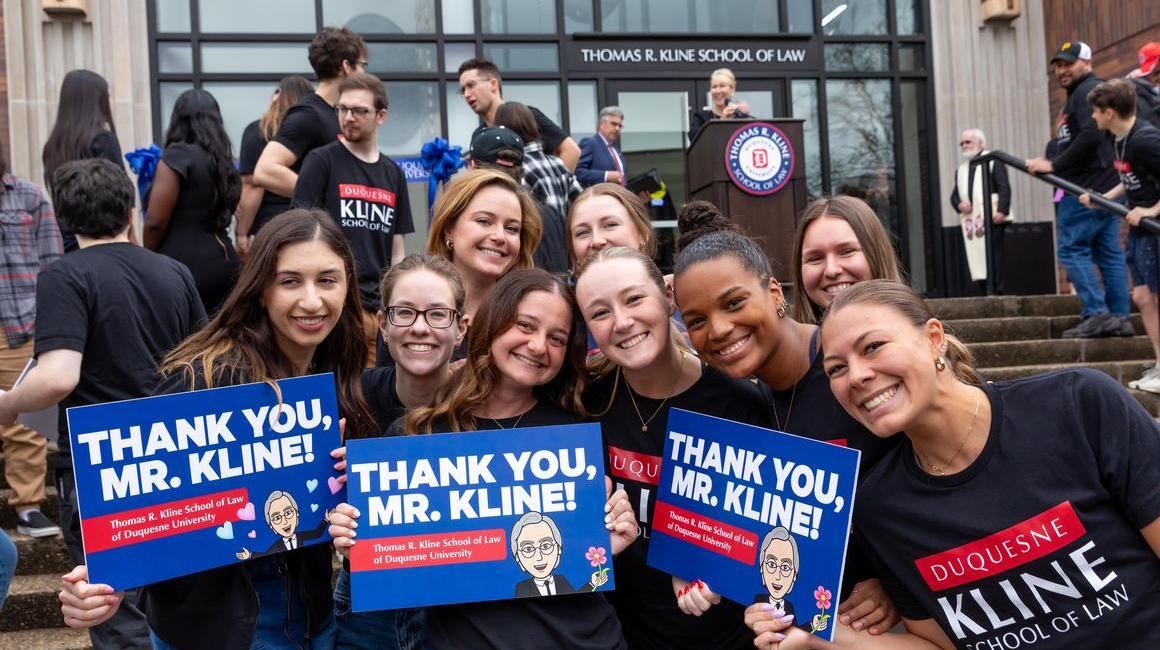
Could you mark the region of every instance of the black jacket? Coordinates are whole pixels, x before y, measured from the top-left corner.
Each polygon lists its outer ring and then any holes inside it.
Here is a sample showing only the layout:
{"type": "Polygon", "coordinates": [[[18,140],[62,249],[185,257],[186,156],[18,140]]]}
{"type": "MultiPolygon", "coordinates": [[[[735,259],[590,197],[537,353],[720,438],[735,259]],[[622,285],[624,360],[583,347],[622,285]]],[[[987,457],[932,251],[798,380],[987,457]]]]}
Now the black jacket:
{"type": "Polygon", "coordinates": [[[1112,189],[1119,182],[1113,167],[1112,139],[1099,131],[1091,115],[1093,110],[1086,96],[1102,81],[1093,74],[1088,73],[1077,80],[1069,89],[1061,120],[1058,140],[1060,152],[1052,161],[1055,172],[1060,177],[1082,186],[1102,193],[1112,189]]]}
{"type": "MultiPolygon", "coordinates": [[[[1006,214],[1010,214],[1011,189],[1005,164],[996,161],[987,164],[991,171],[991,192],[998,194],[998,200],[997,211],[1006,214]]],[[[950,197],[950,202],[956,213],[961,200],[956,182],[950,197]]],[[[973,187],[975,168],[972,168],[968,176],[968,187],[973,187]]]]}
{"type": "Polygon", "coordinates": [[[1131,80],[1135,86],[1137,102],[1136,107],[1136,118],[1150,123],[1160,129],[1160,89],[1153,85],[1145,79],[1135,78],[1131,80]]]}

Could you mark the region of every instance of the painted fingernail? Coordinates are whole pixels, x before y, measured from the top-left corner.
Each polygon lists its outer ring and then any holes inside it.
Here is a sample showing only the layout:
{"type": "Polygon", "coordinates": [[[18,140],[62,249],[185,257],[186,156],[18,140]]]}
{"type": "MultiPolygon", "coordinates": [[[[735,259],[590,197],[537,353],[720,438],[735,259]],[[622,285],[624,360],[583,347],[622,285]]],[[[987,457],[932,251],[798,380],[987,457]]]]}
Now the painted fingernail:
{"type": "Polygon", "coordinates": [[[787,614],[777,619],[781,622],[786,623],[792,623],[794,619],[794,614],[787,614]]]}
{"type": "Polygon", "coordinates": [[[769,611],[774,611],[776,608],[773,604],[765,603],[761,605],[761,609],[764,611],[771,612],[769,611]]]}
{"type": "Polygon", "coordinates": [[[780,633],[775,633],[774,635],[774,639],[778,642],[784,641],[786,637],[784,634],[780,633]]]}
{"type": "Polygon", "coordinates": [[[845,625],[849,625],[849,616],[847,615],[843,615],[839,617],[840,622],[845,625]]]}
{"type": "Polygon", "coordinates": [[[860,622],[855,622],[852,627],[856,630],[860,630],[863,628],[863,624],[860,622]]]}

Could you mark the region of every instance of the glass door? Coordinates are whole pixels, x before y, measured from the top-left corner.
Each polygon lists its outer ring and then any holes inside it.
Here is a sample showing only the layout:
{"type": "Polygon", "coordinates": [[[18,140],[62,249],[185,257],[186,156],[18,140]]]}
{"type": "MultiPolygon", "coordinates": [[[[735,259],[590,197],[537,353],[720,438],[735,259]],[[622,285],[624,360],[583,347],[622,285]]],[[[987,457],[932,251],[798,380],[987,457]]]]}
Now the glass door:
{"type": "Polygon", "coordinates": [[[651,200],[650,213],[658,235],[657,263],[666,273],[671,271],[676,239],[676,212],[687,200],[685,184],[685,153],[690,112],[694,103],[695,81],[626,81],[608,81],[606,89],[607,104],[619,106],[624,113],[624,123],[621,135],[621,148],[630,178],[655,168],[665,186],[665,196],[651,200]]]}
{"type": "MultiPolygon", "coordinates": [[[[766,119],[778,117],[786,117],[790,115],[786,105],[785,81],[780,79],[739,79],[734,95],[737,100],[746,102],[750,108],[749,112],[754,118],[766,119]]],[[[697,81],[696,88],[697,94],[694,101],[694,111],[711,105],[709,79],[697,81]]]]}

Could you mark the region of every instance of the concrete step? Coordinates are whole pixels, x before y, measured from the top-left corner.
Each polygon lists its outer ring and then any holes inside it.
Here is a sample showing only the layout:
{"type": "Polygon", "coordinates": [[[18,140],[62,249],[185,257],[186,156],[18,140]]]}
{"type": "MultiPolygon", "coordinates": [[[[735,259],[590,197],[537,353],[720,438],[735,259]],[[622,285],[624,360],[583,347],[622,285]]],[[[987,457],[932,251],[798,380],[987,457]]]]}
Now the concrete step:
{"type": "Polygon", "coordinates": [[[1129,382],[1138,379],[1151,362],[1147,361],[1113,361],[1096,363],[1071,363],[1049,364],[979,368],[979,373],[988,381],[1001,381],[1015,379],[1067,369],[1086,367],[1101,371],[1115,379],[1126,387],[1129,382]]]}
{"type": "Polygon", "coordinates": [[[1145,336],[1093,339],[1062,339],[1027,341],[975,343],[968,346],[976,360],[976,367],[982,368],[1050,364],[1058,364],[1140,360],[1145,361],[1155,358],[1149,339],[1145,336]]]}
{"type": "Polygon", "coordinates": [[[59,574],[39,574],[35,575],[15,575],[0,620],[0,632],[61,627],[63,623],[58,596],[61,580],[59,574]]]}
{"type": "MultiPolygon", "coordinates": [[[[1054,339],[1061,338],[1063,332],[1079,323],[1081,318],[1077,315],[1069,316],[1039,316],[978,318],[947,320],[942,323],[953,334],[968,343],[1054,339]]],[[[1130,317],[1137,334],[1143,335],[1145,331],[1141,317],[1137,312],[1130,317]]]]}
{"type": "Polygon", "coordinates": [[[9,632],[0,632],[0,648],[16,650],[91,650],[92,646],[87,630],[74,630],[66,627],[54,628],[25,630],[9,632]]]}
{"type": "Polygon", "coordinates": [[[62,574],[67,573],[72,567],[63,539],[61,535],[41,538],[34,538],[17,534],[12,528],[4,531],[13,540],[18,552],[18,561],[16,573],[22,575],[49,574],[53,573],[62,574]]]}
{"type": "Polygon", "coordinates": [[[1003,296],[934,299],[926,301],[936,316],[941,320],[1033,316],[1059,316],[1078,315],[1082,309],[1082,304],[1075,295],[1042,295],[1040,296],[1003,296]]]}
{"type": "MultiPolygon", "coordinates": [[[[0,528],[9,529],[15,529],[19,519],[14,509],[7,505],[12,492],[10,489],[0,489],[0,528]]],[[[59,501],[57,497],[57,491],[54,485],[50,485],[45,488],[45,499],[41,506],[41,511],[51,520],[59,525],[59,501]]]]}

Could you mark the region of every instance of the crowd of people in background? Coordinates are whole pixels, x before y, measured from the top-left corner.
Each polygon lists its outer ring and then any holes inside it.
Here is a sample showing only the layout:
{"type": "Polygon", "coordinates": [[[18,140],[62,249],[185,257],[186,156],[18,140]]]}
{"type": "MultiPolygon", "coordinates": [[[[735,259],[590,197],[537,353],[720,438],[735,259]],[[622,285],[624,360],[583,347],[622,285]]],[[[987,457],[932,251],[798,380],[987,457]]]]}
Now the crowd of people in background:
{"type": "MultiPolygon", "coordinates": [[[[649,482],[611,477],[605,510],[617,590],[605,595],[542,585],[542,597],[380,612],[352,611],[349,556],[361,512],[345,503],[328,514],[329,543],[273,554],[238,553],[239,563],[123,592],[87,580],[65,411],[67,407],[332,372],[347,439],[599,422],[606,453],[661,457],[670,407],[683,408],[860,450],[860,484],[831,647],[842,648],[975,648],[1014,620],[1069,608],[1118,577],[1132,600],[1035,647],[1160,647],[1160,426],[1115,380],[1086,368],[997,383],[983,382],[968,351],[908,284],[890,233],[866,201],[843,195],[817,198],[798,217],[788,278],[776,278],[761,245],[710,203],[695,200],[681,211],[674,273],[665,276],[654,260],[659,239],[642,196],[626,187],[627,167],[617,145],[625,115],[615,106],[601,110],[596,134],[578,144],[536,107],[503,100],[501,71],[489,60],[471,59],[459,67],[460,92],[482,123],[471,139],[468,165],[442,187],[433,205],[425,250],[406,255],[403,236],[415,228],[404,173],[378,146],[377,130],[391,127],[388,88],[366,71],[368,47],[346,28],[325,28],[310,44],[307,56],[319,83],[288,76],[241,140],[238,165],[216,101],[206,90],[188,90],[176,100],[152,188],[138,212],[113,125],[107,84],[95,73],[75,70],[63,81],[58,119],[43,153],[51,205],[36,186],[2,169],[0,287],[0,432],[21,535],[62,535],[75,568],[61,579],[61,611],[68,626],[88,629],[97,650],[137,648],[778,648],[821,647],[807,619],[776,598],[750,605],[726,601],[695,573],[667,575],[646,564],[657,492],[649,482]],[[1066,505],[1087,543],[1046,549],[1027,567],[1034,603],[1000,574],[980,579],[974,602],[952,604],[914,569],[916,560],[968,544],[1066,505]],[[60,403],[55,474],[61,519],[59,527],[43,514],[47,443],[15,417],[60,403]]],[[[1128,334],[1128,276],[1158,358],[1138,387],[1160,392],[1155,238],[1138,229],[1142,219],[1160,217],[1160,131],[1147,123],[1146,83],[1092,77],[1090,47],[1074,41],[1059,49],[1052,66],[1069,95],[1054,157],[1028,160],[1029,171],[1056,173],[1131,208],[1127,257],[1119,244],[1119,220],[1080,195],[1059,204],[1060,258],[1084,305],[1083,321],[1065,337],[1128,334]]],[[[968,250],[983,234],[981,202],[993,200],[995,246],[1012,211],[1005,168],[986,166],[995,198],[962,166],[951,198],[968,250]]],[[[709,120],[747,117],[749,106],[734,100],[737,79],[725,69],[713,72],[710,105],[695,115],[690,139],[709,120]]],[[[968,128],[959,139],[965,158],[987,151],[983,131],[968,128]]],[[[10,541],[0,533],[0,595],[15,561],[10,541]]],[[[1147,83],[1160,82],[1159,45],[1139,69],[1147,83]]],[[[337,477],[346,470],[345,447],[330,451],[337,477]]]]}

